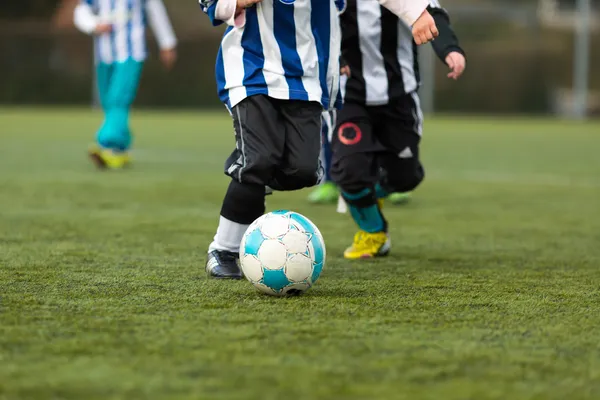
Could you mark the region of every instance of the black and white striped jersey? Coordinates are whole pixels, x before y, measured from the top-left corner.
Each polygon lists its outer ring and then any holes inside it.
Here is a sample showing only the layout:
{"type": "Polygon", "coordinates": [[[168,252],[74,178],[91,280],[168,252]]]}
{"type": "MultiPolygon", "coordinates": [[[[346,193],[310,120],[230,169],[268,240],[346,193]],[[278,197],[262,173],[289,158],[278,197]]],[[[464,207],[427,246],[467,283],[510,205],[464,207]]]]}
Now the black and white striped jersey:
{"type": "MultiPolygon", "coordinates": [[[[342,63],[350,67],[351,73],[343,88],[344,100],[374,106],[387,104],[390,100],[416,91],[420,87],[420,82],[417,47],[412,36],[411,28],[395,15],[380,5],[377,0],[348,0],[346,10],[340,17],[342,32],[342,63]]],[[[433,15],[441,35],[432,42],[436,52],[443,61],[450,52],[455,51],[463,52],[458,45],[458,41],[450,26],[448,15],[441,7],[437,0],[432,0],[427,10],[433,15]]]]}

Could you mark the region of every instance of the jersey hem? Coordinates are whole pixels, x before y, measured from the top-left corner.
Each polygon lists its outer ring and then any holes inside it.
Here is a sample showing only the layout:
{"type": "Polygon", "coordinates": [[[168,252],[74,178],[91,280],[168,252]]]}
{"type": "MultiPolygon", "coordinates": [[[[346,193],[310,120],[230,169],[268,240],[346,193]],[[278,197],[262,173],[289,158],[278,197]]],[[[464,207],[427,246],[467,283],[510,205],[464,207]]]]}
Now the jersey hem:
{"type": "Polygon", "coordinates": [[[142,57],[135,57],[131,56],[126,58],[121,58],[113,59],[109,61],[102,60],[101,58],[95,60],[94,63],[95,65],[102,64],[110,64],[123,63],[128,61],[131,60],[138,62],[144,62],[147,60],[148,56],[146,55],[142,57]]]}
{"type": "Polygon", "coordinates": [[[325,109],[329,108],[330,101],[329,97],[325,97],[320,93],[314,93],[296,90],[285,90],[269,89],[265,87],[261,88],[251,89],[241,87],[229,89],[226,95],[221,97],[221,101],[227,105],[230,109],[234,107],[246,98],[257,95],[266,95],[269,97],[280,100],[295,100],[313,102],[318,102],[325,109]],[[240,94],[243,90],[246,94],[240,94]]]}
{"type": "Polygon", "coordinates": [[[418,86],[416,89],[411,91],[405,92],[401,94],[390,97],[388,99],[384,100],[367,101],[363,98],[345,95],[344,99],[344,103],[351,103],[375,107],[380,106],[384,106],[389,105],[392,101],[400,99],[406,96],[410,96],[414,93],[418,93],[418,86]]]}

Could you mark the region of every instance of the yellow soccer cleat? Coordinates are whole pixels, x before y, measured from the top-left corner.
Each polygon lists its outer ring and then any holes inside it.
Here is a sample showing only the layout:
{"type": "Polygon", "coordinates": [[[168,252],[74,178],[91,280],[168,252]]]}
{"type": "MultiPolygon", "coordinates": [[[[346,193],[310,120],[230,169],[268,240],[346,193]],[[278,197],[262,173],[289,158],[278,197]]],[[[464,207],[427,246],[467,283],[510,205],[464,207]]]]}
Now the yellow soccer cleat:
{"type": "Polygon", "coordinates": [[[354,259],[369,258],[387,256],[389,253],[391,246],[391,242],[388,236],[385,232],[370,233],[363,231],[356,232],[352,246],[345,250],[344,255],[345,259],[354,259]]]}
{"type": "Polygon", "coordinates": [[[115,170],[122,169],[130,165],[131,161],[129,153],[125,152],[116,152],[111,149],[106,149],[96,146],[92,146],[88,152],[89,156],[92,161],[98,168],[103,169],[111,169],[115,170]]]}

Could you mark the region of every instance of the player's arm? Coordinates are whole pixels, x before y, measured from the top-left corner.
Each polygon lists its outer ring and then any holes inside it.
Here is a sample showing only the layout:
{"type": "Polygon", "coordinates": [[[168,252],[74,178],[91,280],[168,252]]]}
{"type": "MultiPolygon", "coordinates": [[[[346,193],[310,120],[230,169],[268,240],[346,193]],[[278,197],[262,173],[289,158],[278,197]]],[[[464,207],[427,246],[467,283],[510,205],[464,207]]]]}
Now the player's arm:
{"type": "Polygon", "coordinates": [[[412,32],[416,43],[420,45],[431,41],[438,36],[438,31],[434,20],[427,10],[429,4],[429,0],[378,0],[381,5],[389,10],[400,18],[412,28],[412,32]]]}
{"type": "Polygon", "coordinates": [[[437,55],[451,70],[447,77],[454,79],[458,79],[462,74],[466,67],[466,59],[464,50],[460,46],[458,38],[452,28],[449,15],[441,6],[437,0],[432,0],[428,10],[434,19],[439,31],[439,35],[437,39],[432,42],[432,46],[437,55]]]}
{"type": "Polygon", "coordinates": [[[208,16],[214,27],[224,23],[237,28],[242,28],[245,24],[245,9],[263,1],[261,0],[199,0],[201,8],[208,16]]]}
{"type": "Polygon", "coordinates": [[[89,35],[96,34],[101,34],[109,32],[113,29],[111,24],[102,23],[94,13],[92,7],[92,0],[82,0],[76,7],[74,11],[74,24],[78,30],[89,35]]]}
{"type": "Polygon", "coordinates": [[[339,59],[340,67],[340,74],[344,76],[349,77],[351,76],[351,70],[349,65],[345,58],[342,56],[341,55],[339,59]]]}
{"type": "MultiPolygon", "coordinates": [[[[339,59],[340,69],[340,74],[343,76],[350,77],[351,73],[351,71],[349,65],[345,59],[341,54],[339,59]]],[[[347,4],[347,0],[335,0],[335,4],[338,10],[338,15],[341,16],[346,10],[347,4]]]]}
{"type": "Polygon", "coordinates": [[[149,24],[150,25],[155,36],[160,50],[160,56],[161,60],[167,69],[171,69],[175,63],[177,58],[176,48],[177,44],[177,39],[163,2],[162,0],[147,0],[145,9],[149,24]]]}

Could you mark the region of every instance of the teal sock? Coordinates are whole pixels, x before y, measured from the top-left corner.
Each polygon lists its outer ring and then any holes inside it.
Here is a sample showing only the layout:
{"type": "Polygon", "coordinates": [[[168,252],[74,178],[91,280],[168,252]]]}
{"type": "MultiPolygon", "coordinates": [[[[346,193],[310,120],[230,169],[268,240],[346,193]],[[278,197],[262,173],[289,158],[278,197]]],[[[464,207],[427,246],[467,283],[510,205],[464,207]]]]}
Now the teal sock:
{"type": "Polygon", "coordinates": [[[370,206],[366,208],[360,208],[349,204],[350,213],[360,229],[366,232],[371,233],[375,233],[385,231],[385,221],[377,205],[376,204],[370,206]]]}
{"type": "Polygon", "coordinates": [[[343,192],[343,196],[348,204],[351,216],[360,229],[366,232],[371,233],[386,231],[387,227],[387,223],[385,220],[377,203],[377,199],[373,190],[367,188],[357,193],[353,193],[343,192]]]}
{"type": "Polygon", "coordinates": [[[106,114],[106,118],[105,122],[97,135],[97,141],[100,146],[119,151],[127,151],[131,145],[131,135],[128,124],[129,116],[129,110],[124,108],[119,108],[115,107],[108,110],[106,114]]]}
{"type": "Polygon", "coordinates": [[[383,199],[389,196],[391,194],[388,192],[378,183],[375,188],[375,192],[377,199],[383,199]]]}

